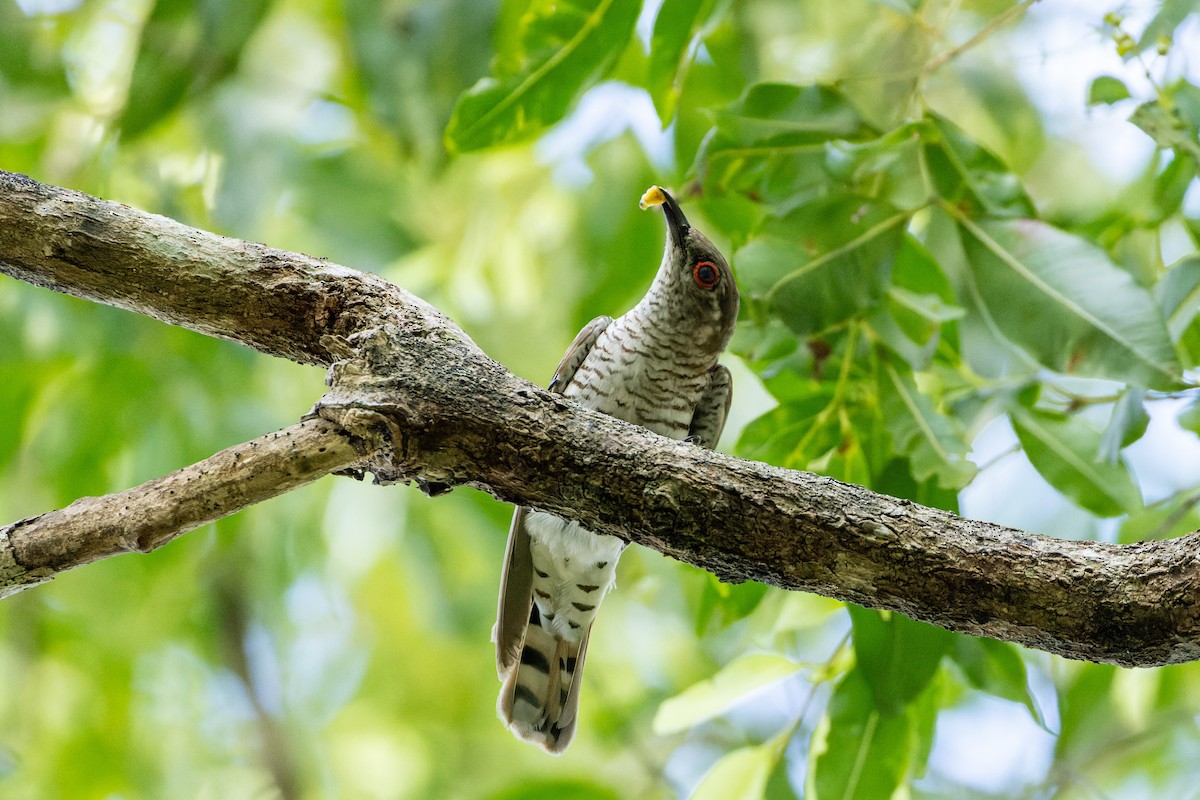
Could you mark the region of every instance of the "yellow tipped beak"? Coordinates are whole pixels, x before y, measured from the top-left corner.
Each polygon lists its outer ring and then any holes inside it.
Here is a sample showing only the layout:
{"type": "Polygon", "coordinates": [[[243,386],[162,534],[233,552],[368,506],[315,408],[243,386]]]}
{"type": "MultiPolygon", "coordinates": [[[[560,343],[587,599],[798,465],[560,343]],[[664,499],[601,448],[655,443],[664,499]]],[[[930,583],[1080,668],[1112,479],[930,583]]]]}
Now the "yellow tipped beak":
{"type": "Polygon", "coordinates": [[[662,207],[667,223],[671,242],[678,248],[683,248],[689,228],[688,221],[674,198],[665,190],[659,186],[653,185],[641,196],[640,207],[644,210],[654,206],[662,207]]]}
{"type": "Polygon", "coordinates": [[[656,185],[649,188],[642,196],[639,203],[640,209],[645,210],[651,207],[663,205],[667,200],[666,193],[658,186],[656,185]]]}

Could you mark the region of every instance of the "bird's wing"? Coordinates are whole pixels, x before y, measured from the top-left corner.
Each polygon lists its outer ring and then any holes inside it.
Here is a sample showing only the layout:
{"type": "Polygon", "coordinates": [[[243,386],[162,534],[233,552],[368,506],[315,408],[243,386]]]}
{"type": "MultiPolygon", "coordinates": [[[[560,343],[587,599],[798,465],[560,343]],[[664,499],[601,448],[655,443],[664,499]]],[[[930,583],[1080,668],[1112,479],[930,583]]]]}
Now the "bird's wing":
{"type": "Polygon", "coordinates": [[[521,654],[532,602],[532,560],[529,534],[525,527],[526,507],[518,506],[515,511],[510,528],[501,578],[497,618],[492,637],[496,645],[497,671],[502,680],[521,654]]]}
{"type": "Polygon", "coordinates": [[[709,381],[707,386],[695,408],[689,428],[689,437],[705,448],[715,449],[724,427],[732,396],[732,381],[730,371],[723,365],[717,364],[709,373],[709,381]]]}
{"type": "Polygon", "coordinates": [[[568,348],[557,368],[549,387],[551,391],[562,393],[573,378],[576,372],[582,364],[601,333],[614,320],[609,316],[599,316],[587,324],[578,334],[568,348]]]}

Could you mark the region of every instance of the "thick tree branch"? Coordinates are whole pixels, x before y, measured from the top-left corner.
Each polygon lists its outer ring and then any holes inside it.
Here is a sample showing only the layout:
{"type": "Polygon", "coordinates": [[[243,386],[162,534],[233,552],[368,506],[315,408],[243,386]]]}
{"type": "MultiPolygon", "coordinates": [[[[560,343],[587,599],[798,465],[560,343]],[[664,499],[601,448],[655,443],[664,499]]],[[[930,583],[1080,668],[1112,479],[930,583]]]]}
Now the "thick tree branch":
{"type": "MultiPolygon", "coordinates": [[[[1200,659],[1200,535],[1125,546],[1061,540],[970,520],[814,475],[744,461],[664,438],[579,407],[511,375],[480,352],[458,328],[432,308],[380,279],[294,254],[216,237],[151,215],[0,172],[0,270],[36,283],[137,311],[305,363],[330,364],[330,389],[315,412],[338,426],[344,464],[364,463],[383,481],[423,478],[476,486],[502,498],[569,516],[595,530],[615,533],[734,581],[750,579],[898,611],[958,631],[1006,639],[1074,658],[1145,666],[1200,659]]],[[[141,547],[142,535],[121,530],[121,516],[92,514],[91,531],[72,549],[86,560],[141,547]]],[[[20,522],[5,530],[4,547],[27,554],[29,526],[20,522]]],[[[93,501],[120,510],[115,495],[93,501]]],[[[291,487],[280,475],[278,492],[291,487]]]]}
{"type": "Polygon", "coordinates": [[[371,274],[350,270],[313,257],[220,236],[77,192],[41,184],[26,177],[0,170],[0,271],[30,283],[143,314],[300,363],[328,366],[340,356],[336,342],[377,321],[384,313],[413,315],[413,329],[427,324],[426,314],[441,320],[441,315],[411,294],[371,274]]]}

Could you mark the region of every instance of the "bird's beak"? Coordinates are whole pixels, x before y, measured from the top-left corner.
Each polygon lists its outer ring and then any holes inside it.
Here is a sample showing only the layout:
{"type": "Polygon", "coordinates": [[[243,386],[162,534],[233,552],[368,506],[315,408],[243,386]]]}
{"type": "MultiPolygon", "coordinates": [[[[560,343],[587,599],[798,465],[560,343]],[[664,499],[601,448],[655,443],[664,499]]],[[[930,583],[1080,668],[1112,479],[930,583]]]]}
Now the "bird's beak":
{"type": "Polygon", "coordinates": [[[676,247],[682,251],[684,247],[685,238],[690,226],[686,217],[673,196],[664,190],[664,200],[662,206],[668,227],[668,232],[676,247]]]}
{"type": "Polygon", "coordinates": [[[645,209],[653,205],[661,205],[668,225],[668,230],[671,240],[678,249],[683,249],[686,235],[690,226],[679,205],[670,193],[658,186],[652,186],[643,196],[640,203],[641,207],[645,209]]]}

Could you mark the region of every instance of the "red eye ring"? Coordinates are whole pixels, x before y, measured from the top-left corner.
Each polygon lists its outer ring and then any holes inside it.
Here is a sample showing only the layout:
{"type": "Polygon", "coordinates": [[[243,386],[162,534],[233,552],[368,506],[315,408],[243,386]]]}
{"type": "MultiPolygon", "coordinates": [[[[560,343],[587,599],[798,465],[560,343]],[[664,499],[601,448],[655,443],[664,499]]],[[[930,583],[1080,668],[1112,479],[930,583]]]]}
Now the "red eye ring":
{"type": "Polygon", "coordinates": [[[719,283],[720,273],[716,266],[710,261],[699,261],[694,265],[693,275],[695,282],[701,287],[705,289],[712,289],[719,283]]]}

